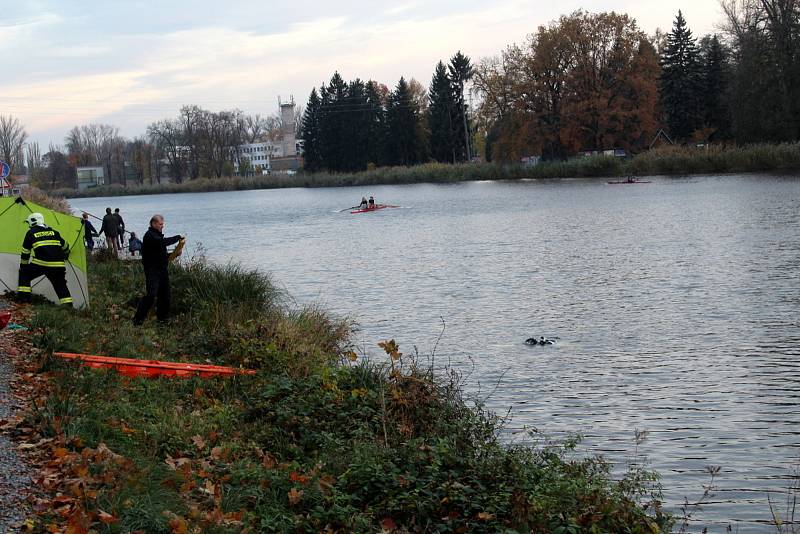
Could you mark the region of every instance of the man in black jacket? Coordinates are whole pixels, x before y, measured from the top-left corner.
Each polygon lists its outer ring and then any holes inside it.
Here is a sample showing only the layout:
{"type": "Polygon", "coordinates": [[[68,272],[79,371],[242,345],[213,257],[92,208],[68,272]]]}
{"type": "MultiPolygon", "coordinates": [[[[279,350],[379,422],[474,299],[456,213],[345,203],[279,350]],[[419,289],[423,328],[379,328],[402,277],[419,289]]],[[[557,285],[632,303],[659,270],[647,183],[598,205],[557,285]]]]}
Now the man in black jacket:
{"type": "Polygon", "coordinates": [[[118,231],[119,247],[121,251],[124,247],[125,224],[123,219],[120,213],[120,208],[115,208],[113,215],[118,224],[118,231]]]}
{"type": "Polygon", "coordinates": [[[119,225],[117,218],[112,214],[110,206],[106,210],[106,214],[103,218],[101,228],[98,234],[105,234],[107,247],[113,251],[115,257],[118,257],[118,247],[119,225]]]}
{"type": "Polygon", "coordinates": [[[140,301],[132,323],[141,326],[153,304],[157,299],[156,310],[157,320],[162,323],[166,322],[169,316],[170,298],[170,291],[168,271],[168,256],[167,247],[184,239],[183,235],[178,235],[167,238],[163,236],[164,220],[163,216],[156,214],[150,219],[150,226],[143,238],[141,252],[146,284],[146,294],[140,301]]]}

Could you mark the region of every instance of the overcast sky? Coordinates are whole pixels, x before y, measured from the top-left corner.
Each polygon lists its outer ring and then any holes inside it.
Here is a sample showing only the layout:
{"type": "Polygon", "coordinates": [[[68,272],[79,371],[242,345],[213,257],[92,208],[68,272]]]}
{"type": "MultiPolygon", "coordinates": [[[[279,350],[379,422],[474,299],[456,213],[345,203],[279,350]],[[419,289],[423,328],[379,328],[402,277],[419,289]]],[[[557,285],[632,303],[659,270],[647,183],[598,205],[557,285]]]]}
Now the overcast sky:
{"type": "Polygon", "coordinates": [[[310,91],[339,70],[344,79],[374,79],[393,87],[401,76],[416,78],[427,87],[436,63],[461,50],[475,62],[523,39],[539,26],[575,10],[624,12],[635,18],[643,31],[668,30],[679,8],[696,36],[713,32],[721,17],[718,0],[695,0],[684,3],[666,0],[565,0],[561,2],[508,0],[482,1],[471,0],[417,1],[380,3],[366,0],[267,2],[263,0],[192,1],[0,0],[0,114],[18,117],[34,141],[61,144],[70,127],[91,122],[114,123],[127,137],[142,135],[150,122],[175,115],[182,104],[197,104],[211,110],[239,108],[248,113],[276,114],[278,96],[305,104],[310,91]]]}

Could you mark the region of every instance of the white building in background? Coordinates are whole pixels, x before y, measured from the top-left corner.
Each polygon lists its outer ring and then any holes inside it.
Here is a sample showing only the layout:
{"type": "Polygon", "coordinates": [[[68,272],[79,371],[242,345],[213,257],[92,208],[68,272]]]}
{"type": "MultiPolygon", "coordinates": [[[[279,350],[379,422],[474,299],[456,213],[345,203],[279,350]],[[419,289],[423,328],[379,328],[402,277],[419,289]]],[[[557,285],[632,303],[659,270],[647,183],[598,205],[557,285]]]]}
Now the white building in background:
{"type": "Polygon", "coordinates": [[[279,102],[281,118],[281,127],[279,139],[273,140],[266,138],[258,142],[241,145],[235,149],[233,160],[235,173],[239,174],[241,163],[247,161],[250,174],[292,174],[301,167],[302,141],[296,138],[295,103],[293,97],[287,102],[279,102]]]}
{"type": "Polygon", "coordinates": [[[99,166],[97,167],[78,167],[76,168],[78,190],[80,191],[104,185],[105,184],[104,177],[104,167],[99,166]]]}
{"type": "Polygon", "coordinates": [[[270,163],[272,158],[277,157],[281,157],[283,153],[282,145],[271,141],[255,142],[238,146],[238,156],[234,156],[234,170],[238,175],[241,161],[247,161],[251,173],[258,174],[268,174],[270,169],[270,163]]]}

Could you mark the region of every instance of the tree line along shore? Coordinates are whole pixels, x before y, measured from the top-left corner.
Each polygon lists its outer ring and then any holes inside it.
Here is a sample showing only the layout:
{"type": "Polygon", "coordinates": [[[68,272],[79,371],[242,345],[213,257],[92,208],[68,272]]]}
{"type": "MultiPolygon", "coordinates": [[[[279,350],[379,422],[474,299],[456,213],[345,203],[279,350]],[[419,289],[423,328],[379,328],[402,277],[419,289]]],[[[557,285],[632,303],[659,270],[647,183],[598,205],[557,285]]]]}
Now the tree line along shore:
{"type": "Polygon", "coordinates": [[[194,104],[181,107],[176,117],[153,121],[141,136],[126,140],[112,124],[75,125],[64,139],[64,148],[53,144],[45,154],[36,143],[26,143],[25,127],[14,117],[0,116],[0,157],[10,164],[13,175],[26,170],[33,185],[48,190],[76,188],[76,166],[103,166],[105,184],[134,185],[201,181],[199,189],[209,188],[206,181],[224,179],[224,188],[234,187],[226,177],[237,174],[241,183],[285,185],[378,183],[379,175],[371,172],[357,178],[349,175],[376,168],[396,181],[451,181],[482,173],[481,178],[588,176],[631,172],[657,174],[781,170],[787,163],[764,152],[753,161],[720,162],[718,158],[650,155],[654,147],[741,147],[745,152],[752,143],[793,143],[800,139],[799,73],[800,11],[771,2],[721,0],[720,33],[696,38],[679,10],[669,32],[644,33],[632,17],[619,13],[577,11],[540,26],[523,40],[475,63],[461,51],[435,66],[429,85],[402,76],[393,89],[377,80],[346,79],[337,71],[328,82],[312,89],[304,111],[297,109],[293,118],[246,114],[238,109],[210,111],[194,104]],[[245,145],[274,139],[275,134],[288,129],[302,141],[305,176],[295,181],[269,177],[267,158],[250,159],[243,151],[245,145]],[[585,169],[571,161],[577,156],[611,150],[635,155],[634,161],[585,169]],[[477,159],[504,167],[432,172],[429,163],[466,163],[477,159]],[[551,165],[535,170],[512,170],[504,166],[538,159],[551,165]],[[408,167],[416,170],[394,171],[393,167],[408,167]]]}
{"type": "Polygon", "coordinates": [[[147,185],[113,185],[80,191],[72,189],[58,189],[51,192],[52,196],[69,198],[200,192],[301,187],[330,187],[430,183],[449,183],[467,181],[578,178],[600,178],[638,176],[676,176],[697,174],[794,172],[800,169],[800,143],[783,143],[724,147],[720,146],[696,147],[665,147],[627,158],[600,155],[576,158],[562,162],[544,162],[534,166],[487,163],[457,164],[430,163],[411,167],[390,167],[350,173],[302,172],[292,176],[267,176],[204,178],[178,183],[147,185]]]}

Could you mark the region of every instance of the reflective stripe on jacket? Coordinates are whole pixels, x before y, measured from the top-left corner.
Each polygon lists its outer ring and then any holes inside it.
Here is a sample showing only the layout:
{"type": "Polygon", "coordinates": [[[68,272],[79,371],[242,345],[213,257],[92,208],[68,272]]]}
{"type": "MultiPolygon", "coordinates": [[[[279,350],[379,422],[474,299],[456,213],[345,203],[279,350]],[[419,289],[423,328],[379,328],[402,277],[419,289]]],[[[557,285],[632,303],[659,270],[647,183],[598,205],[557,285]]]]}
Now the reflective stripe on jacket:
{"type": "Polygon", "coordinates": [[[68,246],[57,230],[42,226],[34,226],[27,232],[22,245],[21,254],[21,263],[25,265],[29,263],[46,267],[65,267],[65,261],[69,255],[69,250],[68,246]]]}

